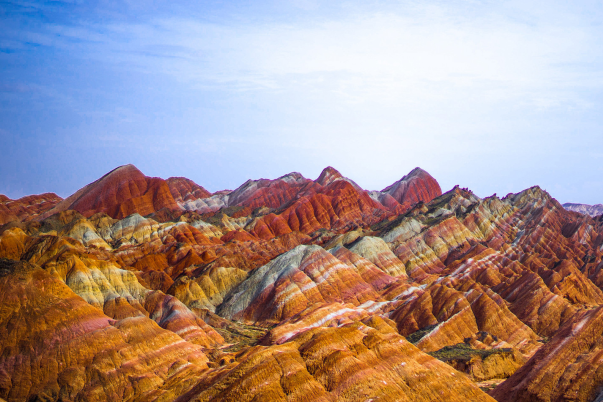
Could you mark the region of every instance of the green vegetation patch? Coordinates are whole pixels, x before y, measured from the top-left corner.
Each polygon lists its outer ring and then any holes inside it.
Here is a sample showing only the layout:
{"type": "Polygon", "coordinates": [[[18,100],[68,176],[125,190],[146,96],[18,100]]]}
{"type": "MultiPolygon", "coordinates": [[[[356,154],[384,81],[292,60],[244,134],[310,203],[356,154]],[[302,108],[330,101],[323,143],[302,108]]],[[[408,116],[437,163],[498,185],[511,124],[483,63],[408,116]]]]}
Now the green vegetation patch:
{"type": "Polygon", "coordinates": [[[433,330],[437,325],[438,324],[434,325],[431,325],[423,328],[413,333],[406,337],[406,338],[410,343],[414,344],[418,343],[421,339],[433,330]]]}
{"type": "Polygon", "coordinates": [[[453,361],[468,361],[476,356],[480,356],[482,360],[493,354],[512,353],[512,349],[506,348],[484,350],[480,349],[474,349],[469,345],[464,343],[460,343],[455,345],[445,347],[437,351],[428,353],[430,355],[444,362],[453,361]]]}
{"type": "Polygon", "coordinates": [[[226,352],[237,352],[245,348],[256,345],[267,333],[272,328],[266,328],[242,324],[233,322],[225,328],[213,328],[224,338],[227,343],[233,344],[222,351],[226,352]]]}
{"type": "Polygon", "coordinates": [[[432,217],[425,217],[425,218],[422,222],[422,223],[425,227],[429,228],[438,224],[445,219],[451,216],[447,215],[441,215],[437,217],[430,216],[432,217]]]}

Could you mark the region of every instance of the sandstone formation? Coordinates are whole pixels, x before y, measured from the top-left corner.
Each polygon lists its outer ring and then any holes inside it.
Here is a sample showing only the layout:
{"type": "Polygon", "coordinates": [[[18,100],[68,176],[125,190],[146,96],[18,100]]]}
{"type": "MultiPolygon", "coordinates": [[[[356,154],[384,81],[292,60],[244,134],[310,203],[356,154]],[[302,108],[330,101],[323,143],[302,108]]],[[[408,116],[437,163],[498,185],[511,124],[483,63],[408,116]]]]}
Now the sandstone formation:
{"type": "Polygon", "coordinates": [[[314,329],[304,332],[286,344],[267,347],[257,346],[241,354],[236,360],[202,382],[189,394],[193,401],[269,400],[274,401],[312,400],[323,401],[348,401],[371,400],[396,401],[431,401],[435,400],[458,401],[493,401],[490,397],[481,391],[466,377],[449,366],[424,354],[395,333],[374,328],[377,324],[367,320],[367,324],[357,323],[336,328],[314,329]]]}
{"type": "Polygon", "coordinates": [[[0,200],[0,360],[0,397],[8,401],[53,400],[201,401],[258,400],[370,400],[531,401],[594,400],[603,386],[600,358],[601,310],[603,303],[603,219],[567,210],[538,186],[503,197],[482,198],[458,186],[443,194],[436,180],[419,167],[381,192],[368,192],[330,166],[314,181],[294,172],[275,179],[249,180],[235,190],[212,193],[186,178],[152,179],[130,165],[120,167],[63,200],[52,194],[0,200]],[[476,384],[482,381],[502,382],[487,395],[476,384]]]}
{"type": "Polygon", "coordinates": [[[601,359],[601,346],[603,331],[603,308],[599,307],[592,310],[581,312],[559,329],[554,337],[544,346],[521,368],[512,376],[493,391],[493,396],[500,401],[593,401],[601,396],[601,385],[603,381],[603,363],[601,359]]]}
{"type": "Polygon", "coordinates": [[[521,367],[525,364],[526,360],[517,350],[510,348],[474,349],[465,343],[462,343],[457,345],[445,347],[431,354],[433,356],[447,363],[459,371],[468,374],[475,382],[482,382],[494,379],[504,379],[512,375],[521,367]]]}
{"type": "Polygon", "coordinates": [[[101,310],[90,305],[49,272],[29,263],[1,261],[0,266],[0,346],[2,353],[0,364],[0,396],[9,401],[48,400],[79,400],[96,401],[119,400],[147,400],[148,393],[160,391],[164,394],[173,394],[169,388],[180,388],[174,380],[198,375],[206,369],[208,360],[199,346],[184,341],[178,335],[160,328],[156,323],[145,317],[130,317],[116,320],[104,315],[101,310]]]}

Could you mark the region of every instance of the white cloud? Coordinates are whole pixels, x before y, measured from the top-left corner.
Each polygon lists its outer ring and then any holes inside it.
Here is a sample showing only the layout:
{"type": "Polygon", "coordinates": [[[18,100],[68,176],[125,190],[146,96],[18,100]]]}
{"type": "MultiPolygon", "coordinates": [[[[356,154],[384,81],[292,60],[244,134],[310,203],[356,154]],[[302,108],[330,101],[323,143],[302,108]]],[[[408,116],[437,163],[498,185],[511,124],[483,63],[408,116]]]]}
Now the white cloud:
{"type": "MultiPolygon", "coordinates": [[[[603,84],[600,74],[583,68],[585,59],[594,49],[598,40],[587,26],[557,24],[546,20],[534,23],[492,14],[463,16],[458,10],[440,5],[429,4],[382,13],[366,10],[337,19],[303,20],[290,23],[234,24],[216,24],[181,18],[160,19],[147,24],[116,24],[88,27],[51,27],[56,46],[79,47],[89,56],[138,68],[148,72],[168,74],[178,80],[199,86],[218,85],[243,90],[257,90],[327,92],[345,103],[392,103],[442,102],[477,96],[487,102],[516,100],[544,109],[566,104],[581,107],[587,105],[578,92],[582,87],[603,84]],[[64,43],[70,39],[84,39],[85,43],[64,43]]],[[[32,35],[32,40],[47,41],[32,35]]]]}

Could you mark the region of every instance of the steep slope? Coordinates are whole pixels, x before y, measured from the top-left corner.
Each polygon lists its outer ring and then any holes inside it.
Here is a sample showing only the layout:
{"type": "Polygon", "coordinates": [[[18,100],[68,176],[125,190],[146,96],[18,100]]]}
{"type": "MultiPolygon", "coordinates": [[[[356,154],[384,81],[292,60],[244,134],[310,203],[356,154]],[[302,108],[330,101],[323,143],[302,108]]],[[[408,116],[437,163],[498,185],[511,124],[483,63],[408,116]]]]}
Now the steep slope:
{"type": "Polygon", "coordinates": [[[361,400],[400,401],[494,401],[466,377],[449,366],[421,352],[392,330],[380,319],[325,329],[315,328],[296,336],[291,342],[267,347],[256,346],[241,354],[237,362],[230,364],[203,380],[187,396],[193,401],[269,400],[274,401],[357,401],[361,400]]]}
{"type": "MultiPolygon", "coordinates": [[[[538,186],[503,197],[479,198],[469,190],[456,187],[442,195],[436,180],[418,168],[381,192],[367,193],[330,166],[314,182],[294,172],[274,180],[250,180],[235,190],[211,194],[186,178],[153,179],[126,165],[81,190],[45,217],[32,221],[10,215],[14,221],[0,227],[0,256],[31,266],[41,279],[34,281],[10,274],[2,296],[38,306],[55,299],[50,309],[29,309],[16,321],[0,306],[0,317],[10,339],[17,339],[0,355],[0,398],[15,392],[9,399],[102,400],[101,393],[114,400],[365,400],[491,400],[473,382],[492,380],[479,386],[491,388],[509,376],[492,394],[502,400],[593,400],[601,386],[598,325],[603,296],[603,219],[568,211],[538,186]],[[73,378],[61,373],[66,361],[45,370],[47,358],[24,364],[20,357],[57,349],[44,340],[63,336],[65,325],[55,316],[65,307],[62,319],[87,322],[85,316],[103,317],[109,324],[84,336],[96,354],[108,331],[123,331],[131,322],[144,340],[126,333],[126,344],[109,335],[107,353],[123,353],[107,371],[88,373],[85,367],[96,364],[85,359],[73,378]],[[201,363],[174,356],[178,363],[164,370],[174,340],[187,350],[202,352],[201,363]],[[172,207],[154,201],[157,188],[172,202],[172,207]],[[14,322],[25,322],[30,313],[35,326],[21,327],[14,322]],[[143,357],[145,363],[130,362],[131,351],[143,357]],[[49,312],[48,324],[42,324],[43,311],[49,312]],[[72,391],[66,384],[85,384],[72,391]],[[27,372],[40,377],[30,382],[27,372]]],[[[75,351],[84,346],[68,341],[75,351]]]]}
{"type": "Polygon", "coordinates": [[[513,375],[493,391],[492,395],[500,402],[543,401],[588,401],[599,400],[603,383],[603,306],[596,309],[581,312],[563,326],[551,340],[542,348],[521,368],[513,375]]]}
{"type": "MultiPolygon", "coordinates": [[[[329,192],[328,188],[342,188],[341,182],[348,182],[361,199],[367,197],[363,194],[370,194],[361,188],[352,180],[341,175],[339,171],[329,166],[322,171],[318,178],[314,181],[304,178],[300,173],[294,172],[272,180],[265,179],[249,180],[235,190],[217,193],[210,197],[193,199],[192,197],[180,205],[187,210],[192,210],[202,213],[217,211],[221,208],[228,207],[242,206],[252,208],[266,207],[276,209],[281,208],[298,199],[309,198],[317,194],[329,192]]],[[[427,202],[441,194],[440,186],[434,178],[422,169],[416,168],[397,182],[388,187],[381,192],[371,192],[370,196],[380,204],[379,208],[389,209],[398,213],[419,201],[427,202]]]]}
{"type": "MultiPolygon", "coordinates": [[[[49,272],[29,263],[0,260],[0,348],[2,355],[0,362],[0,397],[10,401],[53,400],[77,400],[98,401],[121,400],[148,400],[148,393],[166,387],[180,388],[172,381],[177,378],[186,382],[188,376],[199,376],[207,367],[207,359],[200,347],[182,340],[178,335],[160,328],[156,323],[145,317],[134,317],[115,320],[108,317],[100,310],[88,304],[49,272]]],[[[171,390],[165,388],[162,393],[169,395],[171,390]]]]}
{"type": "Polygon", "coordinates": [[[272,322],[278,322],[291,317],[315,304],[341,301],[355,305],[359,305],[370,300],[377,301],[381,299],[371,284],[366,282],[354,267],[343,263],[319,246],[300,246],[276,258],[268,264],[253,271],[250,277],[230,293],[228,297],[220,307],[219,314],[227,318],[242,318],[252,321],[268,320],[272,322]]]}
{"type": "Polygon", "coordinates": [[[330,166],[324,168],[319,177],[314,181],[324,187],[336,181],[343,180],[347,181],[351,184],[358,190],[363,190],[355,182],[346,177],[342,176],[340,172],[334,168],[330,166]]]}

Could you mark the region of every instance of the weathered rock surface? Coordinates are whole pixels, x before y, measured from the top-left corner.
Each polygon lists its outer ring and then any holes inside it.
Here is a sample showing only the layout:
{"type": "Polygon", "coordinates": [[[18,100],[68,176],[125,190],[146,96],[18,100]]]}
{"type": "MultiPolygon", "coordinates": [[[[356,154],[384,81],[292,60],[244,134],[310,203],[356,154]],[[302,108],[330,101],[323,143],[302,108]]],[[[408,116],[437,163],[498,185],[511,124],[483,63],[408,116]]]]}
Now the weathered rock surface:
{"type": "Polygon", "coordinates": [[[392,276],[402,276],[406,277],[406,270],[404,265],[392,252],[386,243],[381,238],[367,236],[362,238],[350,247],[350,251],[351,251],[370,261],[386,273],[392,276]]]}
{"type": "Polygon", "coordinates": [[[367,321],[367,324],[355,323],[333,328],[317,328],[303,332],[286,344],[252,348],[239,356],[236,362],[228,365],[199,384],[196,389],[188,394],[194,401],[265,400],[284,401],[301,400],[340,401],[377,400],[390,401],[431,401],[435,400],[458,401],[492,401],[490,397],[478,389],[468,378],[451,367],[421,352],[393,331],[381,330],[375,321],[367,321]]]}
{"type": "Polygon", "coordinates": [[[523,366],[512,376],[496,388],[491,394],[499,401],[592,401],[599,397],[603,380],[602,342],[603,328],[603,307],[599,307],[593,310],[582,311],[557,331],[556,335],[545,345],[523,366]]]}
{"type": "MultiPolygon", "coordinates": [[[[132,317],[116,320],[104,315],[102,311],[87,303],[48,271],[26,262],[10,262],[0,260],[0,348],[2,355],[0,362],[0,396],[9,401],[50,400],[80,400],[97,401],[120,400],[146,400],[149,393],[174,384],[173,379],[199,375],[207,368],[207,359],[200,347],[187,342],[172,332],[163,329],[147,317],[132,317]]],[[[169,394],[170,390],[165,388],[164,393],[169,394]]]]}
{"type": "Polygon", "coordinates": [[[170,191],[175,201],[181,206],[188,202],[211,197],[212,194],[204,188],[191,180],[184,177],[169,177],[166,181],[170,191]]]}
{"type": "Polygon", "coordinates": [[[475,382],[481,382],[496,379],[503,379],[507,378],[516,372],[519,368],[525,364],[526,360],[518,351],[512,348],[493,348],[475,349],[471,347],[466,343],[462,343],[454,346],[448,346],[430,354],[447,363],[459,371],[469,375],[475,382]]]}
{"type": "Polygon", "coordinates": [[[62,201],[45,194],[19,203],[0,197],[6,224],[0,224],[0,258],[9,258],[0,275],[0,353],[0,397],[9,400],[295,400],[492,400],[471,381],[504,381],[492,394],[499,400],[593,400],[603,383],[599,375],[598,319],[603,300],[603,219],[566,210],[538,186],[504,197],[479,198],[469,190],[456,187],[443,194],[433,177],[418,168],[381,192],[368,192],[329,166],[314,182],[295,172],[273,180],[250,180],[235,190],[211,194],[187,178],[151,179],[130,165],[115,170],[62,201]]]}
{"type": "Polygon", "coordinates": [[[294,316],[314,304],[343,301],[355,305],[359,305],[369,300],[376,301],[380,299],[374,287],[365,281],[355,267],[345,264],[319,246],[299,246],[294,249],[276,258],[269,263],[253,271],[249,277],[236,288],[232,292],[218,310],[219,314],[230,319],[243,319],[253,322],[263,321],[278,322],[294,316]]]}
{"type": "Polygon", "coordinates": [[[379,192],[375,191],[370,193],[372,197],[390,209],[395,209],[400,206],[399,212],[403,212],[413,205],[419,202],[428,202],[442,194],[439,184],[429,173],[420,168],[415,168],[410,173],[391,185],[379,192]]]}

